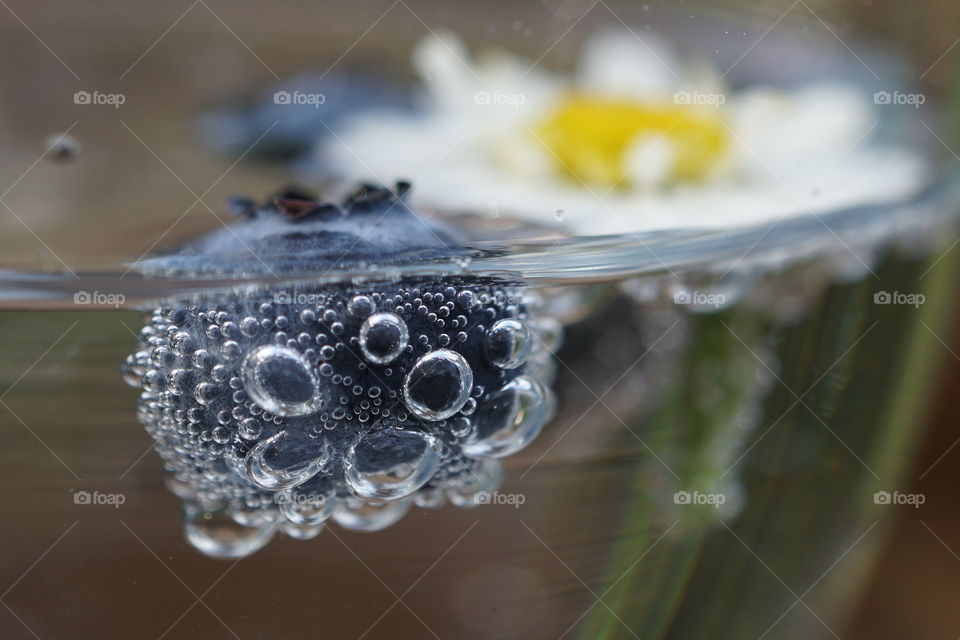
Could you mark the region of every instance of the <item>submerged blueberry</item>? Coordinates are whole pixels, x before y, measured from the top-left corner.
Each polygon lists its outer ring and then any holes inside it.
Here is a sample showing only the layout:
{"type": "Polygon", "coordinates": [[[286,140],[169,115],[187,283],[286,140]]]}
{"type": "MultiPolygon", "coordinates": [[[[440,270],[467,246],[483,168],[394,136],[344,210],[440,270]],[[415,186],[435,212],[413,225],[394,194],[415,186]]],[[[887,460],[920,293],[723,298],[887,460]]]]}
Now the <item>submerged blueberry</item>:
{"type": "MultiPolygon", "coordinates": [[[[552,404],[546,380],[536,379],[550,367],[527,367],[526,362],[547,358],[534,338],[535,312],[518,284],[462,275],[445,278],[407,278],[391,284],[331,284],[274,289],[195,300],[154,310],[126,364],[124,379],[142,385],[138,416],[154,439],[177,493],[188,503],[190,513],[225,510],[240,528],[271,532],[275,527],[298,539],[318,535],[328,517],[347,529],[377,530],[395,522],[414,504],[434,508],[446,501],[468,507],[475,492],[493,490],[500,475],[497,459],[529,444],[548,418],[552,404]]],[[[311,265],[315,272],[350,266],[329,252],[332,229],[369,249],[366,264],[396,264],[423,258],[426,244],[430,254],[452,258],[464,251],[454,232],[415,217],[396,193],[367,186],[333,210],[315,201],[299,197],[296,217],[272,204],[240,219],[237,235],[246,238],[252,224],[259,233],[261,270],[288,271],[311,265]],[[425,229],[451,245],[423,239],[425,229]],[[302,256],[288,253],[293,246],[303,250],[302,256]]],[[[149,272],[247,273],[254,263],[238,257],[240,248],[222,231],[192,243],[184,252],[152,259],[146,268],[149,272]]],[[[203,552],[217,555],[213,533],[189,519],[189,539],[203,552]]],[[[353,247],[344,253],[358,259],[363,253],[353,247]]],[[[237,555],[228,548],[218,555],[237,555]]]]}

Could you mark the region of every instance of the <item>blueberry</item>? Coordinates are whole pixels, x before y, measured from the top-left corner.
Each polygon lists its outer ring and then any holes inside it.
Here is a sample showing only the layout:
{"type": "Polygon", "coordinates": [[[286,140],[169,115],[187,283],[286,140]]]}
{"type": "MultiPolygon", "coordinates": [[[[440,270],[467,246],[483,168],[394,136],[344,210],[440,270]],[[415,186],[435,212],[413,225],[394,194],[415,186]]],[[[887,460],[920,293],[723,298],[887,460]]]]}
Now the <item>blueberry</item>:
{"type": "MultiPolygon", "coordinates": [[[[446,278],[407,278],[391,284],[369,285],[328,284],[195,299],[155,310],[124,368],[124,379],[142,387],[137,416],[156,441],[173,489],[188,503],[187,537],[198,548],[212,555],[238,554],[199,520],[221,508],[239,526],[268,534],[277,526],[296,538],[311,537],[331,515],[340,526],[362,530],[382,529],[402,517],[411,503],[433,508],[447,500],[470,507],[477,492],[494,490],[500,475],[497,458],[527,445],[549,418],[553,404],[545,380],[538,379],[547,351],[537,347],[536,315],[519,284],[460,275],[446,278]]],[[[343,266],[325,244],[336,231],[371,252],[347,251],[347,255],[384,265],[424,258],[424,247],[450,258],[464,251],[454,232],[416,217],[397,193],[366,185],[333,210],[299,193],[288,192],[234,223],[236,236],[248,239],[258,230],[260,270],[283,272],[309,264],[317,270],[343,266]],[[297,200],[295,216],[289,214],[289,200],[297,200]]],[[[198,240],[179,253],[151,259],[145,271],[201,275],[256,271],[224,230],[198,240]]]]}

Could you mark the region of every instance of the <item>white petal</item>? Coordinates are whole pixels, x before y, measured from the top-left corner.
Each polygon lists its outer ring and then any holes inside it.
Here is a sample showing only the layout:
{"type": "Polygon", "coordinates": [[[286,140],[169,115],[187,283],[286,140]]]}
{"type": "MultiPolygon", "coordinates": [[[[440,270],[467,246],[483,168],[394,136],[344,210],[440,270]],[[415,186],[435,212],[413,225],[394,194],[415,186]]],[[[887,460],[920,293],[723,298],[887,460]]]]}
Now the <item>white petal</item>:
{"type": "Polygon", "coordinates": [[[839,161],[857,145],[867,143],[867,133],[871,127],[871,110],[866,97],[847,87],[832,85],[810,86],[789,95],[769,88],[754,89],[737,97],[731,108],[732,143],[741,165],[749,175],[760,176],[771,173],[795,172],[825,168],[839,161]]]}
{"type": "Polygon", "coordinates": [[[655,37],[648,34],[637,34],[625,29],[602,31],[589,40],[583,53],[577,80],[578,87],[593,92],[618,96],[650,99],[669,100],[683,75],[683,66],[667,45],[655,37]]]}
{"type": "Polygon", "coordinates": [[[431,100],[442,109],[460,109],[471,102],[476,88],[476,72],[465,44],[455,34],[444,32],[436,35],[432,34],[422,39],[415,47],[412,56],[413,67],[422,79],[431,100]]]}

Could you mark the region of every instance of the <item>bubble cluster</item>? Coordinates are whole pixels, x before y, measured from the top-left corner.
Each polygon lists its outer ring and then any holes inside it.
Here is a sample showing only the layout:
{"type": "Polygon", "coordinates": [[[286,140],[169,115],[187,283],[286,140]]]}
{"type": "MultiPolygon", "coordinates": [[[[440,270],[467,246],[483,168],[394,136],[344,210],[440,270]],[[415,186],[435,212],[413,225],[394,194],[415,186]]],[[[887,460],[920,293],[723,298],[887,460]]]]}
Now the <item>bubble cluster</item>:
{"type": "Polygon", "coordinates": [[[334,286],[232,297],[154,310],[139,335],[137,349],[124,363],[123,378],[141,389],[137,416],[155,440],[168,475],[168,487],[185,501],[185,537],[199,550],[213,556],[238,557],[260,549],[277,531],[300,540],[318,535],[329,519],[348,530],[375,531],[395,523],[412,507],[437,508],[448,502],[463,507],[474,506],[476,492],[496,490],[501,474],[498,458],[514,453],[531,442],[551,416],[554,404],[549,386],[550,352],[559,342],[559,325],[539,316],[521,287],[471,278],[381,286],[334,286]]]}

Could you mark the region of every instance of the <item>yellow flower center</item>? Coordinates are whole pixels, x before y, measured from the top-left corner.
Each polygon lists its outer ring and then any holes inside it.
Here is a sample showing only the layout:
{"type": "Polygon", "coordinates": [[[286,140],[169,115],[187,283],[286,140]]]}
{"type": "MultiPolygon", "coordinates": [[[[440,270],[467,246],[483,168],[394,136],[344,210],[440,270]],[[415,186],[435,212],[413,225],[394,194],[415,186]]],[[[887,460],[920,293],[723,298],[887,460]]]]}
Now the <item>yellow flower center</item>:
{"type": "Polygon", "coordinates": [[[727,151],[728,137],[718,109],[695,105],[647,104],[621,99],[573,94],[561,99],[553,110],[537,129],[536,134],[552,153],[561,173],[587,184],[610,187],[632,185],[644,162],[664,162],[641,150],[635,153],[638,142],[669,149],[665,178],[672,181],[693,181],[705,179],[718,164],[727,151]]]}

